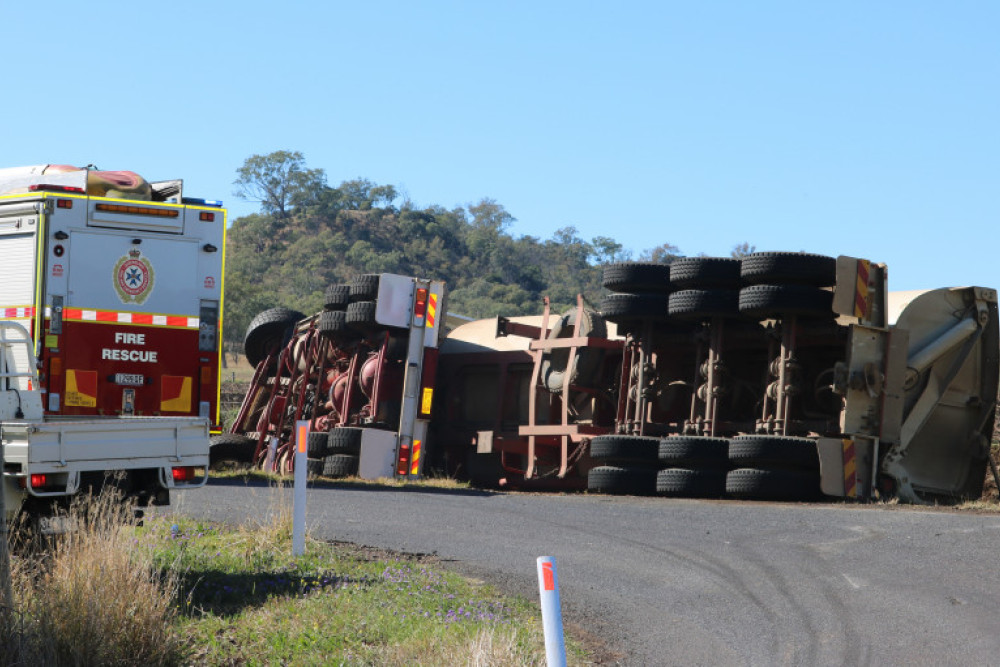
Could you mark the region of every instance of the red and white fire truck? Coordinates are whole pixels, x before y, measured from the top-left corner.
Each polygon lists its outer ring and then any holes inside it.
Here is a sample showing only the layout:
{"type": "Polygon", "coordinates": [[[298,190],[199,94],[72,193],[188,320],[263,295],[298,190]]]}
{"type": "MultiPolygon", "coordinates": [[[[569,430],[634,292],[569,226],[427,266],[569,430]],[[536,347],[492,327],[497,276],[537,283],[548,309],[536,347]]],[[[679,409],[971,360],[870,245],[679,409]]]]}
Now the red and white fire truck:
{"type": "Polygon", "coordinates": [[[46,501],[100,485],[108,471],[124,471],[118,480],[126,494],[161,503],[169,499],[169,489],[202,485],[206,478],[195,471],[207,465],[209,428],[218,424],[220,339],[225,213],[218,202],[185,198],[182,180],[149,182],[132,172],[107,172],[56,165],[0,169],[0,249],[5,259],[0,272],[0,319],[4,324],[0,345],[4,351],[0,384],[0,423],[3,445],[3,478],[9,512],[26,498],[46,501]]]}

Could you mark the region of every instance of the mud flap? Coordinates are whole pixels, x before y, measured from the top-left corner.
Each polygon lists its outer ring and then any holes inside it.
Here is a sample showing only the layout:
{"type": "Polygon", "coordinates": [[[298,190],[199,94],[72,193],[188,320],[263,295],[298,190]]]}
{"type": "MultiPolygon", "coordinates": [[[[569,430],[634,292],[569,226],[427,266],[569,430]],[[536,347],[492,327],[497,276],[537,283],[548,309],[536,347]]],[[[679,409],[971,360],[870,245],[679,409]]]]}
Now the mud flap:
{"type": "Polygon", "coordinates": [[[375,480],[381,478],[393,478],[395,473],[395,461],[397,445],[397,433],[390,431],[366,428],[362,430],[361,446],[359,464],[359,475],[362,479],[375,480]]]}
{"type": "Polygon", "coordinates": [[[867,501],[872,498],[872,485],[873,463],[878,443],[876,439],[860,438],[819,438],[816,443],[820,461],[821,491],[826,495],[867,501]]]}

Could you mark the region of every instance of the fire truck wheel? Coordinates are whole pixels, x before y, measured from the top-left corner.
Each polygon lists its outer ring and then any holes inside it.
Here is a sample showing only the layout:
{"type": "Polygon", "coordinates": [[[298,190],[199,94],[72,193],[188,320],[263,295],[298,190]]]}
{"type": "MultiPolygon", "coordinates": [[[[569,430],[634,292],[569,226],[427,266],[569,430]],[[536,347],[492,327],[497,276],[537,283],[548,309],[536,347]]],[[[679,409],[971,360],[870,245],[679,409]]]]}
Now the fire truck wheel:
{"type": "Polygon", "coordinates": [[[656,464],[659,444],[659,438],[636,436],[613,435],[604,435],[593,438],[590,442],[590,455],[592,459],[610,463],[614,465],[627,465],[632,464],[647,465],[656,464]]]}
{"type": "Polygon", "coordinates": [[[658,458],[660,462],[668,466],[684,467],[688,466],[701,468],[706,466],[722,468],[728,467],[728,456],[729,440],[724,438],[697,436],[671,436],[659,440],[658,458]]]}
{"type": "Polygon", "coordinates": [[[248,326],[244,341],[244,349],[248,363],[255,367],[270,354],[278,351],[290,338],[295,323],[304,317],[302,313],[282,307],[278,307],[264,311],[255,316],[248,326]]]}
{"type": "Polygon", "coordinates": [[[782,252],[764,252],[748,255],[740,261],[740,275],[744,285],[791,283],[821,287],[833,286],[836,281],[836,258],[806,253],[782,252]]]}
{"type": "Polygon", "coordinates": [[[307,447],[307,455],[311,458],[320,458],[326,454],[328,433],[324,432],[311,432],[308,434],[307,447]]]}
{"type": "MultiPolygon", "coordinates": [[[[591,383],[603,360],[603,350],[598,348],[578,347],[573,369],[567,369],[569,354],[568,348],[558,348],[545,351],[542,356],[541,367],[541,377],[547,389],[553,393],[562,393],[567,384],[585,386],[591,383]]],[[[591,311],[584,310],[580,323],[578,335],[584,337],[607,338],[606,323],[600,315],[591,311]]],[[[550,331],[548,339],[573,337],[577,310],[573,309],[560,317],[550,331]]]]}
{"type": "Polygon", "coordinates": [[[349,291],[349,302],[366,301],[373,301],[377,299],[380,279],[380,274],[365,274],[363,275],[355,276],[350,284],[349,291]]]}
{"type": "Polygon", "coordinates": [[[670,289],[669,277],[670,277],[669,265],[649,262],[625,262],[606,265],[603,272],[603,287],[616,292],[645,292],[668,293],[670,289]]]}
{"type": "Polygon", "coordinates": [[[681,468],[664,468],[657,473],[656,486],[657,495],[676,497],[719,498],[725,494],[727,473],[724,469],[712,468],[693,469],[681,468]]]}
{"type": "Polygon", "coordinates": [[[772,500],[816,500],[821,498],[819,473],[815,472],[776,469],[754,468],[740,468],[728,472],[726,478],[726,494],[740,499],[772,500]]]}
{"type": "Polygon", "coordinates": [[[816,287],[805,285],[752,285],[739,291],[739,310],[741,314],[757,319],[767,319],[793,315],[808,317],[821,317],[834,318],[835,314],[832,309],[832,292],[816,287]]]}
{"type": "Polygon", "coordinates": [[[735,317],[739,315],[738,302],[739,291],[730,289],[689,289],[676,292],[670,295],[669,300],[668,311],[671,316],[689,320],[702,320],[717,317],[735,317]]]}
{"type": "Polygon", "coordinates": [[[350,286],[345,283],[327,286],[324,297],[324,309],[330,311],[343,310],[349,303],[350,286]]]}
{"type": "Polygon", "coordinates": [[[810,438],[779,436],[745,435],[732,438],[729,443],[728,458],[733,467],[758,468],[777,468],[810,471],[819,470],[819,461],[816,442],[810,438]]]}
{"type": "Polygon", "coordinates": [[[598,466],[590,470],[588,474],[588,491],[609,494],[645,495],[651,495],[655,492],[657,469],[650,467],[640,467],[598,466]]]}
{"type": "Polygon", "coordinates": [[[326,457],[323,461],[322,474],[327,477],[338,478],[356,475],[358,471],[359,457],[355,455],[335,454],[326,457]]]}
{"type": "Polygon", "coordinates": [[[343,454],[350,454],[357,455],[360,451],[362,436],[362,429],[353,427],[337,427],[329,432],[326,447],[326,455],[343,454]]]}
{"type": "Polygon", "coordinates": [[[602,298],[599,310],[605,319],[616,323],[640,320],[650,320],[660,322],[668,320],[668,310],[669,298],[667,294],[645,293],[609,293],[602,298]]]}
{"type": "Polygon", "coordinates": [[[732,258],[704,257],[676,258],[670,265],[670,279],[671,287],[675,290],[704,289],[737,289],[740,285],[740,261],[732,258]]]}
{"type": "Polygon", "coordinates": [[[373,330],[377,324],[375,319],[376,307],[376,301],[356,301],[347,306],[345,322],[348,326],[358,331],[367,333],[373,330]]]}
{"type": "Polygon", "coordinates": [[[211,437],[209,454],[210,466],[214,468],[218,465],[229,464],[251,464],[256,447],[256,441],[246,436],[234,434],[219,434],[211,437]]]}

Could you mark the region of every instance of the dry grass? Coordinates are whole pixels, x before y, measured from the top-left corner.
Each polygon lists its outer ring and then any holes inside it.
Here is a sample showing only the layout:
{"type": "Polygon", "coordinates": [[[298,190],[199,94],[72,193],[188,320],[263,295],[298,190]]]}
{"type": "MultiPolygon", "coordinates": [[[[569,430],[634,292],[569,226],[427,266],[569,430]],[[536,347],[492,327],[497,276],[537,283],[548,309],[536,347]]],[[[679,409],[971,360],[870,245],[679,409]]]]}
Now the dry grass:
{"type": "Polygon", "coordinates": [[[151,556],[137,541],[131,523],[131,510],[111,493],[84,498],[69,511],[77,530],[44,540],[44,551],[39,544],[17,544],[12,564],[12,579],[15,593],[13,623],[0,630],[0,665],[166,665],[181,662],[185,647],[171,628],[176,615],[177,577],[154,566],[151,556]]]}

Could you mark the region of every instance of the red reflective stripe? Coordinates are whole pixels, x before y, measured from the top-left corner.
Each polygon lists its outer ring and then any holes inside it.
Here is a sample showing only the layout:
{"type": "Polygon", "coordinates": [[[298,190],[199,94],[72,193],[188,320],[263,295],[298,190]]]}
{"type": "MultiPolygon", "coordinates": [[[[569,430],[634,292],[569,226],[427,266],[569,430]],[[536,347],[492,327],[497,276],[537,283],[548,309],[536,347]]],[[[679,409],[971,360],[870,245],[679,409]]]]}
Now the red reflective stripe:
{"type": "Polygon", "coordinates": [[[119,320],[117,312],[105,311],[96,311],[96,317],[97,321],[102,322],[118,322],[119,320]]]}
{"type": "Polygon", "coordinates": [[[555,583],[553,569],[553,564],[550,562],[543,562],[542,565],[544,590],[549,591],[555,591],[555,583]]]}
{"type": "Polygon", "coordinates": [[[171,316],[167,315],[167,326],[186,327],[188,323],[188,317],[184,316],[171,316]]]}
{"type": "Polygon", "coordinates": [[[131,319],[133,324],[153,324],[153,315],[144,313],[133,313],[131,319]]]}

